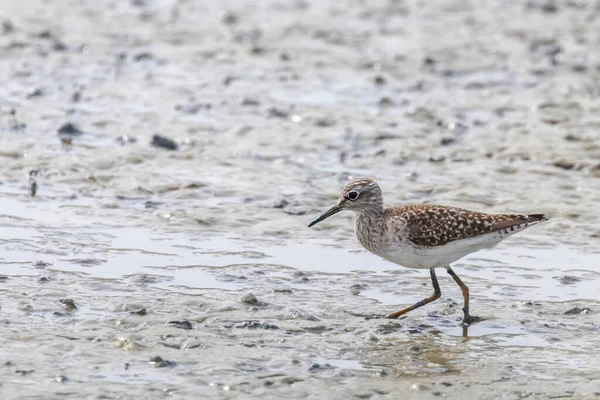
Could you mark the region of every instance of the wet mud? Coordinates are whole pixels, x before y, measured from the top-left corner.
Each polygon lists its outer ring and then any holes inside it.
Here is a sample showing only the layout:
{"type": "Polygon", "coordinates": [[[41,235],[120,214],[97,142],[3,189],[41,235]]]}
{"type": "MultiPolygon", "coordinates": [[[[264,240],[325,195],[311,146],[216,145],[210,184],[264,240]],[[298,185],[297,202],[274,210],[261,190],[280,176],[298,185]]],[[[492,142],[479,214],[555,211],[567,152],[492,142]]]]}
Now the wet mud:
{"type": "Polygon", "coordinates": [[[392,398],[599,398],[600,296],[600,136],[598,132],[598,83],[597,8],[592,2],[334,1],[82,1],[0,0],[0,390],[3,398],[317,398],[387,399],[392,398]],[[364,251],[353,237],[352,215],[340,214],[309,230],[306,225],[334,201],[348,177],[364,175],[378,179],[387,205],[416,202],[438,203],[491,212],[547,213],[551,220],[509,239],[496,248],[470,255],[452,267],[471,289],[471,312],[484,320],[462,329],[462,293],[449,275],[438,273],[443,297],[399,320],[366,320],[351,314],[390,313],[432,294],[428,273],[398,267],[364,251]]]}

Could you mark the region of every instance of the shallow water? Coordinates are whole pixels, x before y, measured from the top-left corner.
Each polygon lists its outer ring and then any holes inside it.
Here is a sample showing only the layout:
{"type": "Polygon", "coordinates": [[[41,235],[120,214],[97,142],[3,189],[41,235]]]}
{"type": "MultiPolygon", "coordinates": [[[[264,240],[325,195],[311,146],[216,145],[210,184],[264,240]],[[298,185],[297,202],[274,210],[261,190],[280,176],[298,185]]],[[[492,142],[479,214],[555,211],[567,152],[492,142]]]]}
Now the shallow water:
{"type": "Polygon", "coordinates": [[[399,398],[594,398],[600,396],[597,349],[600,345],[600,267],[600,136],[597,132],[597,9],[586,2],[340,1],[147,1],[113,2],[0,0],[0,222],[1,398],[399,398]],[[485,320],[464,330],[460,324],[462,299],[459,288],[442,269],[438,272],[443,298],[396,321],[366,320],[349,314],[390,313],[432,293],[427,272],[400,268],[362,250],[352,236],[352,215],[340,214],[309,230],[306,224],[335,201],[340,188],[351,176],[369,175],[380,181],[387,204],[438,203],[494,212],[544,212],[552,219],[487,250],[465,257],[453,267],[471,289],[471,311],[485,320]],[[179,147],[175,152],[149,145],[155,133],[173,139],[179,147]],[[69,121],[84,132],[62,143],[56,130],[69,121]],[[36,197],[29,196],[32,178],[37,184],[36,197]]]}

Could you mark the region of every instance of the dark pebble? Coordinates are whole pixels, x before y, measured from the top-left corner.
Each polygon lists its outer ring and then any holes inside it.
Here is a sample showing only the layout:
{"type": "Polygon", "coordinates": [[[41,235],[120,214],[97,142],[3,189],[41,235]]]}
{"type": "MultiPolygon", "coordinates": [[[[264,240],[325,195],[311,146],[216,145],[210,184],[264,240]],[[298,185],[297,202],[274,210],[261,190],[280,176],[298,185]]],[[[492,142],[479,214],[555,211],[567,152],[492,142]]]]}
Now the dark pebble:
{"type": "Polygon", "coordinates": [[[149,363],[155,367],[155,368],[159,368],[172,367],[176,366],[176,363],[172,361],[162,359],[161,357],[157,356],[155,356],[150,359],[149,363]]]}
{"type": "Polygon", "coordinates": [[[567,141],[576,142],[580,142],[584,140],[579,136],[572,134],[568,134],[563,138],[567,141]]]}
{"type": "Polygon", "coordinates": [[[58,375],[55,377],[55,381],[59,383],[63,383],[69,380],[68,379],[66,376],[62,375],[58,375]]]}
{"type": "Polygon", "coordinates": [[[244,97],[240,99],[240,105],[245,106],[256,106],[260,105],[260,102],[257,100],[252,98],[244,97]]]}
{"type": "Polygon", "coordinates": [[[378,104],[380,107],[391,106],[395,103],[388,97],[384,96],[379,100],[378,104]]]}
{"type": "Polygon", "coordinates": [[[302,382],[303,380],[303,379],[292,377],[286,377],[281,380],[281,383],[285,383],[286,384],[291,385],[298,382],[302,382]]]}
{"type": "Polygon", "coordinates": [[[447,146],[456,142],[457,141],[453,138],[449,137],[445,137],[440,140],[440,144],[443,146],[447,146]]]}
{"type": "Polygon", "coordinates": [[[167,326],[171,326],[174,327],[181,329],[189,330],[194,329],[192,325],[189,321],[185,320],[179,321],[175,320],[171,320],[166,323],[167,326]]]}
{"type": "Polygon", "coordinates": [[[315,121],[315,125],[321,127],[329,127],[334,126],[336,122],[332,119],[328,118],[324,117],[326,118],[320,118],[315,121]]]}
{"type": "Polygon", "coordinates": [[[274,203],[273,208],[278,209],[282,209],[289,205],[290,204],[288,200],[284,199],[282,199],[274,203]]]}
{"type": "Polygon", "coordinates": [[[155,57],[154,56],[152,53],[148,52],[141,52],[133,56],[133,60],[136,61],[144,61],[151,60],[155,57]]]}
{"type": "Polygon", "coordinates": [[[280,118],[285,119],[283,118],[288,118],[289,114],[287,111],[274,107],[271,107],[266,110],[264,114],[268,117],[271,118],[280,118]]]}
{"type": "Polygon", "coordinates": [[[429,159],[430,163],[431,162],[437,163],[445,161],[445,157],[443,156],[431,156],[429,159]]]}
{"type": "Polygon", "coordinates": [[[59,302],[66,311],[70,311],[78,309],[77,308],[77,307],[73,300],[68,298],[62,298],[64,299],[60,299],[59,302]]]}
{"type": "Polygon", "coordinates": [[[158,208],[158,207],[161,203],[154,201],[149,201],[151,200],[144,202],[144,207],[147,208],[154,208],[152,209],[158,208]]]}
{"type": "Polygon", "coordinates": [[[36,34],[36,36],[39,38],[44,39],[49,39],[53,37],[52,33],[48,30],[43,30],[36,34]]]}
{"type": "Polygon", "coordinates": [[[575,307],[569,310],[564,313],[566,315],[570,315],[587,314],[593,311],[591,309],[586,307],[584,308],[575,307]]]}
{"type": "Polygon", "coordinates": [[[34,372],[34,370],[22,370],[18,369],[14,372],[23,376],[28,375],[34,372]]]}
{"type": "Polygon", "coordinates": [[[162,136],[158,135],[153,135],[152,142],[151,140],[151,145],[155,146],[156,147],[161,147],[170,150],[176,150],[178,149],[178,145],[172,140],[162,136]]]}
{"type": "Polygon", "coordinates": [[[221,23],[222,23],[226,25],[231,25],[236,24],[239,20],[238,16],[232,12],[225,12],[221,17],[221,23]]]}
{"type": "Polygon", "coordinates": [[[0,31],[2,34],[9,34],[14,32],[15,30],[13,23],[8,20],[4,20],[1,24],[0,31]]]}
{"type": "Polygon", "coordinates": [[[386,79],[383,76],[379,75],[374,78],[374,83],[377,85],[382,85],[386,83],[386,79]]]}
{"type": "Polygon", "coordinates": [[[80,130],[77,126],[72,123],[69,122],[61,126],[57,131],[58,135],[78,136],[82,135],[84,132],[80,130]]]}
{"type": "Polygon", "coordinates": [[[55,38],[52,42],[52,44],[51,49],[54,51],[62,52],[67,50],[68,48],[66,44],[60,40],[56,39],[55,38]]]}
{"type": "Polygon", "coordinates": [[[222,84],[225,86],[229,86],[236,78],[234,76],[228,75],[223,79],[222,84]]]}
{"type": "Polygon", "coordinates": [[[251,54],[259,55],[264,53],[265,51],[264,47],[256,45],[254,45],[250,47],[249,52],[251,54]]]}
{"type": "Polygon", "coordinates": [[[250,305],[257,305],[260,303],[258,299],[256,298],[254,294],[250,293],[245,295],[239,300],[243,303],[250,305]]]}
{"type": "Polygon", "coordinates": [[[554,161],[553,166],[566,170],[570,170],[574,168],[576,164],[574,162],[566,160],[563,159],[563,160],[554,161]]]}
{"type": "Polygon", "coordinates": [[[211,103],[194,103],[196,104],[177,105],[174,107],[176,111],[179,111],[184,113],[193,115],[198,113],[199,111],[203,110],[207,110],[213,107],[211,103]]]}
{"type": "MultiPolygon", "coordinates": [[[[141,309],[133,311],[130,312],[130,314],[141,316],[143,316],[147,315],[147,310],[145,308],[141,308],[141,309]]],[[[191,329],[191,325],[190,328],[188,329],[191,329]]]]}
{"type": "Polygon", "coordinates": [[[554,277],[554,279],[556,279],[562,284],[568,285],[569,284],[573,284],[581,281],[581,279],[577,277],[573,276],[565,275],[561,275],[563,276],[554,277]]]}
{"type": "Polygon", "coordinates": [[[244,321],[234,326],[237,328],[255,329],[276,330],[280,328],[276,325],[267,323],[261,323],[258,321],[244,321]]]}

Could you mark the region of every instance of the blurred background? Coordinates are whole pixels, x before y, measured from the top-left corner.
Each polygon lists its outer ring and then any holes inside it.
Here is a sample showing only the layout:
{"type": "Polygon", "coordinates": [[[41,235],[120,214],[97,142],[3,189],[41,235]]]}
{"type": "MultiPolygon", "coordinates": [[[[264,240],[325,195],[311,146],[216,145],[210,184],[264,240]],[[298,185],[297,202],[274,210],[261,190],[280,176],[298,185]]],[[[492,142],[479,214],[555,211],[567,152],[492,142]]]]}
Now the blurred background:
{"type": "Polygon", "coordinates": [[[0,352],[10,378],[4,389],[15,399],[25,383],[32,396],[60,393],[70,384],[77,394],[121,396],[190,396],[239,397],[392,398],[399,388],[417,397],[481,395],[590,396],[600,391],[597,381],[588,379],[598,367],[591,355],[598,346],[599,309],[600,191],[600,1],[491,1],[345,0],[340,1],[150,0],[112,1],[70,0],[0,0],[0,270],[6,344],[0,352]],[[388,311],[428,294],[427,275],[401,269],[362,251],[353,237],[352,215],[341,214],[310,230],[305,226],[335,201],[342,186],[356,176],[369,176],[380,182],[387,205],[424,202],[458,206],[486,212],[548,213],[552,220],[488,252],[474,255],[462,265],[475,307],[490,320],[474,327],[467,342],[458,328],[460,293],[449,281],[441,282],[445,301],[399,323],[361,321],[343,310],[388,311]]]}

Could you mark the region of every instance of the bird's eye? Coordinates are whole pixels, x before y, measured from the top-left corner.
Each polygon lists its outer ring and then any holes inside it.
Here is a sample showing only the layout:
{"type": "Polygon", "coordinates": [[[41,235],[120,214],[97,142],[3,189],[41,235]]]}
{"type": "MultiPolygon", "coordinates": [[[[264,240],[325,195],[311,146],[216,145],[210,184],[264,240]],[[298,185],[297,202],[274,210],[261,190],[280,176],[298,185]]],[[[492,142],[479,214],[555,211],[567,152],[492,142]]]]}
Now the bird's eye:
{"type": "Polygon", "coordinates": [[[356,191],[352,191],[348,193],[348,199],[353,200],[357,199],[359,195],[360,194],[356,191]]]}

